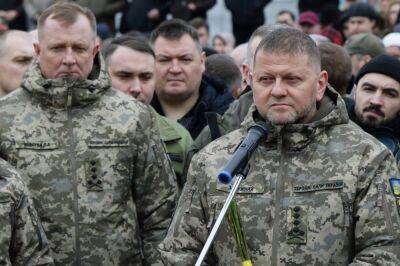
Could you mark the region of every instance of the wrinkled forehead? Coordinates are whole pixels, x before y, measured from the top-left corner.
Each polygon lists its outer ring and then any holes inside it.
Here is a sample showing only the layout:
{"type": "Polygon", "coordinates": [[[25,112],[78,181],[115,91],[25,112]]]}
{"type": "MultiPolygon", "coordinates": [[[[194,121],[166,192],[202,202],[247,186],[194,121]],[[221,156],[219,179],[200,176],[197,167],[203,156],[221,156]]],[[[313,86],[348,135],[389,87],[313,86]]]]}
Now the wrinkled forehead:
{"type": "Polygon", "coordinates": [[[89,19],[82,14],[78,14],[75,21],[72,22],[59,19],[55,19],[51,16],[45,20],[43,25],[38,28],[39,43],[44,39],[49,39],[49,38],[53,39],[58,37],[63,34],[68,36],[75,35],[80,35],[81,39],[83,40],[87,39],[91,39],[95,40],[96,36],[96,32],[91,27],[89,19]]]}

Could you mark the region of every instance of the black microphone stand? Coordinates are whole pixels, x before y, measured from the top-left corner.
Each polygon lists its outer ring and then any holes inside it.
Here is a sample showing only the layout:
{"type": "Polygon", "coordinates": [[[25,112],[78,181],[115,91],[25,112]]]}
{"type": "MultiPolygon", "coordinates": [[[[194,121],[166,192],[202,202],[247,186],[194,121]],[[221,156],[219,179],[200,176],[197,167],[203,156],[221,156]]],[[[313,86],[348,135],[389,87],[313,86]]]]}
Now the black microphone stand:
{"type": "Polygon", "coordinates": [[[249,163],[247,163],[244,168],[241,169],[235,176],[236,178],[230,192],[227,197],[224,204],[222,209],[215,223],[201,252],[196,262],[195,266],[200,266],[204,259],[212,243],[226,213],[233,199],[242,180],[246,179],[247,176],[249,172],[250,167],[249,163]]]}

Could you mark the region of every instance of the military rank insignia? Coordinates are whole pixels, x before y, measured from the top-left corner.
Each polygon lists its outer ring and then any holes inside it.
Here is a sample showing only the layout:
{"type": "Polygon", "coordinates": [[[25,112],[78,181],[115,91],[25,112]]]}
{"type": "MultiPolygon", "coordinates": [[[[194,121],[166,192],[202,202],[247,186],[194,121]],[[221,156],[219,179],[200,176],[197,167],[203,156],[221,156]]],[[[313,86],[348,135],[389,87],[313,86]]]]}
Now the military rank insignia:
{"type": "Polygon", "coordinates": [[[287,216],[287,226],[286,242],[289,244],[307,244],[307,229],[308,225],[307,216],[307,206],[291,206],[288,211],[287,216]]]}

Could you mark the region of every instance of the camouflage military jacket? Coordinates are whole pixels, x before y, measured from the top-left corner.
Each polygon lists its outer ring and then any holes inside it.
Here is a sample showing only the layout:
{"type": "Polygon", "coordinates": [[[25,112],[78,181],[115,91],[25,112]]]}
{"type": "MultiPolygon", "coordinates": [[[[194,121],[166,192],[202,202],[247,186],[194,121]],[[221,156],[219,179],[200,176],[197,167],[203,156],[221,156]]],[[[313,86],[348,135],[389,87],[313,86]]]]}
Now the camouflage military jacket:
{"type": "Polygon", "coordinates": [[[106,71],[97,64],[87,80],[73,78],[43,79],[37,61],[28,71],[21,88],[0,100],[0,155],[21,170],[27,177],[26,182],[34,201],[53,250],[56,264],[67,265],[137,265],[155,263],[160,259],[156,247],[164,237],[174,209],[176,194],[176,180],[160,139],[156,121],[149,108],[125,95],[110,88],[110,79],[106,71]]]}
{"type": "Polygon", "coordinates": [[[4,160],[0,159],[0,265],[53,265],[53,260],[50,255],[50,248],[42,226],[35,210],[28,195],[26,188],[18,173],[8,164],[4,160]]]}
{"type": "MultiPolygon", "coordinates": [[[[313,123],[281,126],[270,126],[269,138],[257,148],[250,161],[251,167],[247,178],[242,182],[235,197],[241,217],[249,252],[254,265],[346,265],[350,263],[367,265],[400,265],[398,257],[400,249],[398,240],[400,235],[399,215],[395,200],[394,192],[389,185],[390,180],[399,176],[394,159],[388,150],[376,140],[353,124],[349,124],[343,100],[329,90],[330,99],[326,97],[317,117],[313,123]]],[[[233,153],[239,141],[245,137],[248,127],[253,125],[257,117],[256,107],[252,106],[240,129],[234,131],[214,141],[193,157],[188,175],[188,179],[166,238],[159,247],[166,265],[193,265],[199,254],[230,190],[230,186],[217,182],[216,177],[233,153]]],[[[233,234],[225,218],[206,260],[208,265],[241,265],[233,234]]]]}

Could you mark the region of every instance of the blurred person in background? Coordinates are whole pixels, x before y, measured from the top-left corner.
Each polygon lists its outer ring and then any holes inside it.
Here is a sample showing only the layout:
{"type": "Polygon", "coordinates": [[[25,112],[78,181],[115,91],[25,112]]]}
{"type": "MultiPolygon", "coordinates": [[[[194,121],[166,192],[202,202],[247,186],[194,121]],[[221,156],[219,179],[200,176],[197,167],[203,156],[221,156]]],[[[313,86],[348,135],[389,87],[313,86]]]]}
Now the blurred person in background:
{"type": "Polygon", "coordinates": [[[264,14],[264,7],[272,0],[224,0],[225,4],[227,8],[231,13],[233,32],[237,45],[247,42],[252,33],[260,26],[264,24],[265,19],[264,14]]]}
{"type": "Polygon", "coordinates": [[[341,23],[346,24],[347,30],[345,34],[347,38],[353,35],[360,33],[377,33],[379,32],[383,22],[379,14],[372,5],[367,3],[357,2],[350,5],[349,9],[345,12],[343,14],[341,18],[341,23]]]}
{"type": "Polygon", "coordinates": [[[237,98],[238,95],[241,90],[242,83],[242,79],[241,72],[239,68],[236,64],[234,60],[231,56],[224,54],[216,54],[210,56],[206,58],[205,63],[205,74],[215,77],[226,83],[231,90],[233,97],[237,98]]]}
{"type": "Polygon", "coordinates": [[[121,21],[120,29],[119,29],[121,33],[126,33],[133,30],[138,31],[145,33],[149,33],[150,32],[157,27],[160,23],[166,19],[166,16],[169,11],[169,7],[170,1],[160,0],[125,0],[125,6],[123,10],[123,15],[121,21]]]}
{"type": "Polygon", "coordinates": [[[190,21],[190,25],[196,29],[199,39],[199,41],[201,45],[203,48],[208,47],[209,47],[210,36],[209,31],[209,26],[206,20],[202,18],[198,17],[199,18],[195,18],[190,21]]]}
{"type": "Polygon", "coordinates": [[[226,33],[220,33],[216,35],[212,38],[212,45],[214,50],[221,54],[229,54],[234,49],[235,45],[235,40],[232,34],[230,33],[224,32],[226,33]]]}
{"type": "Polygon", "coordinates": [[[173,17],[187,21],[189,21],[197,17],[200,17],[207,20],[207,11],[215,5],[217,1],[215,0],[170,0],[170,11],[173,17]]]}
{"type": "Polygon", "coordinates": [[[23,0],[1,0],[0,3],[0,23],[4,24],[5,25],[10,29],[27,30],[26,23],[26,15],[25,11],[23,7],[23,0]]]}
{"type": "Polygon", "coordinates": [[[385,47],[386,51],[387,54],[397,58],[400,59],[400,33],[396,32],[392,32],[394,33],[390,33],[383,38],[382,41],[385,47]]]}
{"type": "Polygon", "coordinates": [[[275,23],[278,24],[284,24],[293,27],[295,26],[295,16],[292,11],[286,10],[282,10],[280,11],[279,11],[276,17],[275,23]]]}
{"type": "Polygon", "coordinates": [[[28,68],[35,55],[33,44],[33,38],[31,34],[27,32],[16,30],[11,30],[0,34],[0,96],[3,96],[11,92],[20,86],[23,76],[28,68]]]}
{"type": "Polygon", "coordinates": [[[307,34],[319,34],[320,32],[321,27],[320,22],[318,15],[314,12],[310,11],[307,11],[300,14],[298,22],[299,28],[301,31],[307,34]]]}
{"type": "Polygon", "coordinates": [[[350,56],[352,61],[352,73],[354,77],[356,76],[361,67],[362,67],[373,58],[377,56],[385,53],[385,48],[381,39],[378,37],[371,33],[362,33],[356,34],[351,36],[346,42],[344,46],[346,50],[350,56]]]}

